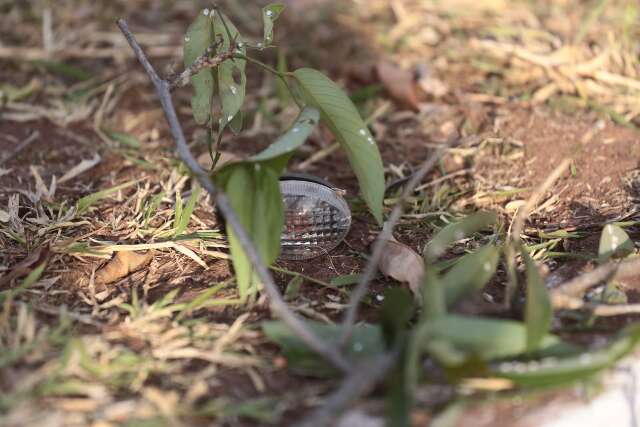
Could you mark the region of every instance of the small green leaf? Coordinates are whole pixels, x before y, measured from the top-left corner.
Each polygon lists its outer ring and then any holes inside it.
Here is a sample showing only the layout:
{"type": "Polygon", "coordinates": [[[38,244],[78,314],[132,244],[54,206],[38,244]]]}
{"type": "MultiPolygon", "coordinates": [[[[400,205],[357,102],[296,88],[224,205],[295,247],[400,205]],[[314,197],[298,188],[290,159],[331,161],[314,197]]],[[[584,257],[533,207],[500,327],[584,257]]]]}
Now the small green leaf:
{"type": "Polygon", "coordinates": [[[293,74],[299,85],[302,95],[308,104],[320,110],[321,118],[335,135],[337,140],[346,152],[352,168],[357,176],[363,197],[373,215],[379,224],[382,224],[382,206],[384,190],[384,176],[382,160],[377,146],[370,132],[350,99],[334,82],[320,72],[312,69],[304,68],[296,70],[293,74]]]}
{"type": "Polygon", "coordinates": [[[135,137],[126,133],[119,132],[106,129],[101,130],[112,140],[130,148],[135,148],[137,149],[141,147],[140,141],[135,137]]]}
{"type": "Polygon", "coordinates": [[[607,224],[602,231],[598,252],[599,258],[599,262],[603,263],[614,257],[624,257],[634,252],[635,247],[628,234],[619,226],[611,224],[607,224]]]}
{"type": "Polygon", "coordinates": [[[439,256],[443,254],[446,249],[450,244],[482,229],[495,224],[497,220],[497,215],[493,212],[479,212],[465,218],[459,222],[453,223],[448,225],[438,232],[430,242],[426,246],[424,252],[425,259],[429,262],[435,261],[439,256]]]}
{"type": "Polygon", "coordinates": [[[241,132],[243,124],[244,116],[245,115],[241,112],[243,111],[238,111],[238,113],[234,116],[232,120],[229,124],[229,127],[233,133],[237,135],[237,134],[241,132]]]}
{"type": "Polygon", "coordinates": [[[133,185],[138,181],[136,180],[132,180],[105,190],[99,191],[83,197],[76,202],[76,206],[78,213],[82,213],[86,211],[89,207],[101,200],[123,189],[133,185]]]}
{"type": "MultiPolygon", "coordinates": [[[[211,17],[208,8],[199,13],[195,20],[188,29],[184,39],[183,54],[184,64],[185,68],[191,66],[195,60],[203,54],[214,42],[214,35],[211,17]]],[[[208,122],[211,116],[212,104],[212,99],[214,92],[214,76],[213,71],[209,68],[205,68],[195,75],[191,77],[191,83],[195,92],[191,100],[191,104],[195,120],[199,124],[204,124],[208,122]]]]}
{"type": "Polygon", "coordinates": [[[94,76],[88,71],[76,65],[72,65],[68,63],[44,60],[36,60],[32,63],[38,66],[41,66],[50,72],[59,75],[63,77],[71,78],[80,81],[84,81],[89,79],[94,76]]]}
{"type": "Polygon", "coordinates": [[[294,300],[298,296],[300,288],[304,280],[301,276],[294,276],[290,281],[287,286],[284,297],[286,301],[294,300]]]}
{"type": "Polygon", "coordinates": [[[47,261],[43,261],[42,263],[38,265],[35,269],[31,270],[25,279],[16,287],[1,291],[0,292],[0,303],[4,303],[6,298],[12,299],[19,295],[29,288],[32,285],[39,280],[47,264],[47,261]]]}
{"type": "Polygon", "coordinates": [[[527,351],[535,350],[546,335],[550,327],[552,319],[553,312],[549,295],[542,278],[534,261],[524,249],[521,253],[526,265],[527,282],[525,314],[525,322],[527,329],[527,351]]]}
{"type": "MultiPolygon", "coordinates": [[[[267,338],[279,345],[294,372],[309,375],[323,377],[339,374],[337,370],[330,366],[313,351],[308,348],[295,333],[291,331],[289,327],[280,321],[267,321],[262,323],[262,328],[267,338]]],[[[344,347],[346,355],[354,362],[368,358],[385,350],[384,342],[381,329],[378,325],[365,325],[356,326],[349,342],[344,347]]],[[[338,325],[331,325],[313,321],[305,321],[307,327],[326,343],[339,346],[342,335],[342,327],[338,325]]]]}
{"type": "Polygon", "coordinates": [[[273,38],[273,25],[280,15],[283,10],[285,9],[285,5],[280,3],[274,3],[266,6],[262,9],[263,23],[264,30],[263,33],[263,40],[264,46],[268,46],[272,44],[273,38]]]}
{"type": "Polygon", "coordinates": [[[294,150],[304,143],[315,127],[318,123],[320,114],[316,108],[310,107],[304,107],[290,128],[267,148],[254,156],[250,160],[255,162],[273,160],[284,155],[288,156],[292,154],[294,150]]]}
{"type": "Polygon", "coordinates": [[[350,274],[348,275],[344,275],[336,277],[332,279],[331,279],[330,283],[335,286],[339,286],[352,285],[358,283],[361,279],[362,275],[360,274],[350,274]]]}
{"type": "MultiPolygon", "coordinates": [[[[218,66],[216,70],[218,97],[219,95],[222,111],[222,115],[219,119],[219,133],[231,122],[238,113],[244,101],[246,88],[246,76],[245,72],[246,60],[242,59],[235,59],[225,61],[218,66]]],[[[219,34],[222,38],[223,42],[218,51],[223,52],[228,50],[231,43],[231,40],[235,38],[237,45],[236,49],[239,54],[246,54],[246,48],[236,28],[226,15],[216,12],[213,19],[213,26],[215,34],[219,34]]],[[[240,130],[236,127],[236,131],[240,130]]]]}
{"type": "Polygon", "coordinates": [[[188,224],[196,204],[200,191],[200,187],[195,185],[185,207],[181,211],[179,218],[176,211],[176,222],[175,227],[174,238],[184,233],[188,224]]]}
{"type": "Polygon", "coordinates": [[[447,273],[443,275],[441,281],[445,291],[446,297],[446,303],[449,308],[461,298],[470,293],[481,291],[494,274],[496,269],[499,257],[499,250],[493,245],[486,245],[476,251],[463,256],[447,273]]]}

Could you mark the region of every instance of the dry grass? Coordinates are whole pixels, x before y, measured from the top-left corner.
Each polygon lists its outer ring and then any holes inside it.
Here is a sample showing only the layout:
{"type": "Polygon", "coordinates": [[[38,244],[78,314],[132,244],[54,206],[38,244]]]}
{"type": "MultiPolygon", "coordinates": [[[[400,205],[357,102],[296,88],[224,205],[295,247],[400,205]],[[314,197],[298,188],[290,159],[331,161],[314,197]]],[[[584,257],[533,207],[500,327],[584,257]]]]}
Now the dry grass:
{"type": "MultiPolygon", "coordinates": [[[[79,2],[65,0],[45,9],[2,4],[0,60],[0,148],[11,147],[0,163],[0,421],[6,426],[118,425],[287,424],[282,415],[316,405],[331,383],[300,380],[284,370],[287,364],[257,328],[258,321],[269,316],[261,304],[240,306],[227,260],[226,243],[208,196],[200,191],[171,153],[167,130],[144,76],[127,61],[131,53],[112,23],[117,14],[129,16],[146,32],[140,38],[153,58],[178,62],[182,34],[196,6],[180,2],[167,11],[152,1],[153,25],[141,14],[148,2],[108,2],[79,6],[79,2]],[[107,282],[96,274],[117,252],[152,253],[150,263],[107,282]],[[194,210],[188,213],[189,200],[193,195],[194,210]]],[[[367,47],[408,67],[426,63],[433,76],[446,84],[446,94],[427,102],[419,113],[403,111],[384,97],[372,96],[361,104],[381,142],[389,181],[406,178],[417,160],[397,157],[401,150],[426,152],[428,145],[458,131],[464,144],[448,151],[447,164],[441,164],[440,176],[419,188],[399,226],[404,241],[421,248],[435,230],[473,208],[497,205],[509,219],[518,207],[506,203],[526,188],[483,183],[469,162],[484,152],[506,163],[522,158],[522,143],[475,128],[475,112],[465,110],[469,103],[493,106],[542,104],[588,108],[627,126],[636,126],[640,109],[637,3],[633,1],[602,1],[592,6],[576,1],[523,2],[493,1],[353,1],[354,11],[338,12],[334,20],[358,42],[362,33],[375,42],[367,47]]],[[[329,322],[344,310],[347,291],[336,292],[325,281],[339,274],[357,273],[371,233],[367,218],[354,200],[354,212],[360,223],[347,247],[304,286],[290,304],[306,316],[329,322]]],[[[222,145],[240,152],[254,151],[291,120],[292,110],[283,108],[271,79],[256,79],[246,103],[252,119],[237,140],[227,139],[222,145]]],[[[293,166],[328,175],[352,187],[353,179],[336,170],[330,142],[320,131],[313,138],[313,147],[296,158],[293,166]]],[[[539,228],[524,228],[536,259],[548,259],[562,238],[539,238],[539,228]]],[[[502,273],[484,296],[485,302],[501,296],[502,273]]],[[[546,198],[537,209],[550,215],[562,194],[546,198]]],[[[202,133],[186,123],[194,146],[204,152],[202,133]]],[[[476,247],[484,237],[457,243],[454,253],[476,247]]],[[[188,92],[178,93],[179,105],[188,106],[188,92]]],[[[238,21],[251,28],[251,18],[238,16],[238,21]]],[[[320,21],[328,33],[337,24],[320,21]]],[[[289,275],[278,277],[284,288],[289,275]]]]}

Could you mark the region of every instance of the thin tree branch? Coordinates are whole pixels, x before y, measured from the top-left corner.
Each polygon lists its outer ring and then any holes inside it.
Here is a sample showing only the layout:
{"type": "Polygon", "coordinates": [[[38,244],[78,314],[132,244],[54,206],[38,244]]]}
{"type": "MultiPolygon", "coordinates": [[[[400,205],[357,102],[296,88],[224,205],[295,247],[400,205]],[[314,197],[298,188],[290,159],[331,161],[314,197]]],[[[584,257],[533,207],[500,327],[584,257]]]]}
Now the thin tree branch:
{"type": "Polygon", "coordinates": [[[187,145],[185,137],[171,98],[169,83],[159,77],[155,70],[146,57],[142,49],[129,29],[127,23],[122,19],[118,19],[117,24],[130,45],[136,56],[153,83],[171,130],[179,156],[182,160],[193,173],[202,187],[210,193],[216,202],[222,214],[235,233],[243,249],[247,255],[263,285],[270,301],[271,308],[276,315],[296,333],[305,344],[328,361],[337,368],[345,372],[349,371],[351,363],[333,346],[328,344],[322,340],[305,325],[303,320],[290,310],[284,301],[270,273],[261,260],[258,253],[234,212],[226,195],[215,187],[207,172],[200,167],[187,145]]]}
{"type": "Polygon", "coordinates": [[[342,322],[343,328],[341,343],[344,345],[350,338],[356,321],[359,304],[366,294],[369,282],[371,281],[377,271],[378,265],[383,255],[386,242],[392,238],[392,232],[394,227],[401,217],[405,201],[411,196],[415,188],[434,167],[443,154],[445,150],[453,145],[458,140],[452,138],[441,148],[422,164],[418,170],[412,177],[405,187],[401,196],[392,211],[386,223],[373,246],[372,254],[367,264],[359,282],[355,289],[352,291],[350,301],[342,322]]]}

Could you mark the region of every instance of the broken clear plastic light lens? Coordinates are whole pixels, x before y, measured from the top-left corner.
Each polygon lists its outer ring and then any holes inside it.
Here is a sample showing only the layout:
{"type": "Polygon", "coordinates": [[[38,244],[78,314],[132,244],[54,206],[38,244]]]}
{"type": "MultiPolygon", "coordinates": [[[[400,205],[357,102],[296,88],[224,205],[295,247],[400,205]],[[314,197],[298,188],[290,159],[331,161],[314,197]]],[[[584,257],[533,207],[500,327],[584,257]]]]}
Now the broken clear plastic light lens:
{"type": "Polygon", "coordinates": [[[283,198],[285,213],[285,224],[281,239],[281,258],[295,260],[309,259],[327,253],[338,245],[345,237],[349,230],[351,222],[351,216],[349,208],[345,200],[330,187],[315,180],[297,179],[284,179],[279,182],[283,198]]]}

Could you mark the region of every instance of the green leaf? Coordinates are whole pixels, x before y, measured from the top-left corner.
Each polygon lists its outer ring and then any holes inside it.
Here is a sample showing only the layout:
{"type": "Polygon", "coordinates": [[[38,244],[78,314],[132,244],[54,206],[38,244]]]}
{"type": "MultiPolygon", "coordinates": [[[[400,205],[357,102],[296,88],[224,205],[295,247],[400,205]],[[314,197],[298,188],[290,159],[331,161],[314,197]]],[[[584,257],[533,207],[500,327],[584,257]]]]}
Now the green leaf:
{"type": "Polygon", "coordinates": [[[112,140],[130,148],[140,148],[141,144],[139,140],[135,137],[126,133],[108,130],[103,128],[102,131],[112,140]]]}
{"type": "Polygon", "coordinates": [[[308,104],[320,110],[321,118],[335,135],[337,140],[346,152],[352,168],[357,176],[363,197],[373,215],[379,224],[382,224],[382,206],[384,191],[384,176],[382,160],[377,146],[367,127],[353,104],[346,94],[330,79],[318,71],[306,68],[296,70],[293,74],[298,84],[302,95],[308,104]]]}
{"type": "Polygon", "coordinates": [[[527,283],[525,313],[525,322],[527,329],[527,351],[535,350],[546,335],[550,327],[553,313],[551,302],[543,280],[534,261],[524,249],[521,253],[526,265],[527,283]]]}
{"type": "Polygon", "coordinates": [[[424,250],[424,257],[428,262],[432,262],[442,255],[448,246],[455,241],[460,240],[484,228],[494,225],[497,220],[497,215],[493,212],[479,212],[468,216],[459,222],[453,223],[448,225],[438,232],[430,242],[426,246],[424,250]]]}
{"type": "Polygon", "coordinates": [[[465,255],[445,274],[441,277],[441,283],[444,288],[446,297],[446,303],[449,308],[467,294],[481,291],[494,274],[496,269],[499,257],[499,250],[493,245],[487,245],[474,252],[465,255]]]}
{"type": "MultiPolygon", "coordinates": [[[[267,321],[262,323],[262,328],[267,338],[279,345],[294,372],[308,375],[324,377],[340,373],[328,364],[313,351],[309,349],[289,327],[280,321],[267,321]]],[[[384,351],[385,347],[381,329],[378,325],[371,325],[366,324],[356,326],[349,342],[344,347],[346,356],[354,362],[368,358],[372,355],[384,351]]],[[[342,327],[338,325],[333,325],[307,320],[306,324],[320,339],[329,344],[339,345],[342,334],[342,327]]]]}
{"type": "MultiPolygon", "coordinates": [[[[263,263],[269,265],[277,258],[280,248],[280,237],[284,222],[284,214],[277,171],[266,162],[254,163],[243,162],[225,166],[215,178],[224,189],[229,198],[232,208],[257,249],[263,263]]],[[[252,266],[233,230],[229,227],[228,235],[231,255],[236,274],[240,296],[242,300],[247,296],[257,282],[254,276],[252,266]]]]}
{"type": "MultiPolygon", "coordinates": [[[[246,77],[245,72],[246,60],[242,59],[235,59],[225,61],[218,66],[216,70],[218,97],[219,95],[222,111],[222,115],[219,120],[219,133],[232,121],[239,111],[244,101],[246,88],[246,77]]],[[[236,49],[239,54],[246,54],[246,49],[235,26],[231,22],[226,15],[215,13],[213,20],[213,26],[215,34],[219,34],[222,38],[223,42],[217,52],[227,51],[231,43],[231,40],[235,38],[237,45],[236,49]]],[[[236,125],[235,130],[239,130],[236,125]]]]}
{"type": "Polygon", "coordinates": [[[286,301],[294,300],[298,296],[300,288],[304,280],[302,276],[297,275],[292,278],[288,284],[285,293],[284,297],[286,301]]]}
{"type": "Polygon", "coordinates": [[[195,185],[185,207],[181,210],[179,218],[176,209],[176,222],[175,227],[174,238],[184,233],[189,222],[191,216],[195,207],[200,191],[200,187],[195,185]]]}
{"type": "Polygon", "coordinates": [[[400,339],[406,328],[409,321],[413,315],[414,311],[413,299],[407,290],[400,288],[394,288],[384,291],[384,302],[380,310],[380,315],[383,332],[388,348],[393,348],[394,344],[400,339]]]}
{"type": "Polygon", "coordinates": [[[138,181],[136,180],[132,180],[113,187],[109,189],[103,190],[83,197],[76,202],[76,206],[78,213],[82,213],[86,211],[89,207],[101,200],[123,189],[133,185],[138,181]]]}
{"type": "MultiPolygon", "coordinates": [[[[523,355],[527,349],[527,330],[524,324],[511,320],[455,315],[446,315],[422,324],[416,332],[416,336],[421,339],[420,345],[428,351],[435,348],[432,344],[440,342],[449,343],[453,348],[463,352],[469,357],[473,356],[485,360],[489,360],[523,355]]],[[[552,347],[561,345],[561,341],[557,337],[548,334],[543,336],[538,347],[541,351],[549,351],[552,347]]]]}
{"type": "Polygon", "coordinates": [[[350,274],[348,275],[344,275],[336,277],[332,279],[331,279],[330,283],[335,286],[339,286],[352,285],[358,283],[361,279],[362,275],[360,274],[350,274]]]}
{"type": "Polygon", "coordinates": [[[640,340],[640,325],[634,324],[622,331],[619,337],[606,347],[598,350],[584,352],[568,357],[555,358],[549,357],[526,362],[504,362],[496,364],[491,369],[494,374],[511,380],[518,385],[532,387],[545,387],[563,385],[588,378],[602,370],[612,366],[619,360],[633,351],[640,340]]]}
{"type": "Polygon", "coordinates": [[[84,81],[89,79],[94,76],[88,71],[76,65],[72,65],[68,63],[44,60],[36,60],[32,63],[38,66],[41,66],[50,72],[61,76],[74,79],[80,81],[84,81]]]}
{"type": "Polygon", "coordinates": [[[233,133],[237,135],[237,134],[241,132],[243,124],[244,119],[244,115],[242,111],[238,111],[238,113],[234,116],[232,120],[229,124],[229,127],[233,133]]]}
{"type": "Polygon", "coordinates": [[[421,318],[422,320],[435,318],[446,315],[447,311],[445,296],[445,289],[439,277],[433,269],[426,267],[423,279],[422,290],[422,295],[423,299],[422,304],[422,311],[421,318]]]}
{"type": "Polygon", "coordinates": [[[35,268],[36,269],[31,270],[25,279],[23,280],[19,286],[6,290],[0,291],[0,303],[4,302],[6,298],[14,298],[23,292],[36,282],[38,281],[42,274],[48,262],[44,261],[35,268]]]}
{"type": "Polygon", "coordinates": [[[600,263],[604,263],[613,257],[624,257],[634,252],[635,247],[628,234],[619,226],[611,224],[607,224],[603,229],[600,240],[598,254],[600,263]]]}
{"type": "Polygon", "coordinates": [[[263,23],[264,30],[263,33],[263,40],[264,46],[268,46],[272,44],[273,38],[273,25],[280,15],[283,10],[285,9],[285,5],[280,3],[274,3],[266,6],[262,9],[263,23]]]}
{"type": "Polygon", "coordinates": [[[267,148],[249,159],[254,162],[261,161],[270,161],[282,156],[286,156],[287,160],[295,149],[304,143],[319,121],[320,113],[316,108],[310,107],[304,107],[290,128],[267,148]]]}
{"type": "MultiPolygon", "coordinates": [[[[200,12],[195,20],[188,29],[184,39],[183,54],[184,65],[186,69],[214,43],[214,35],[211,15],[207,8],[200,12]]],[[[211,116],[212,106],[212,98],[214,94],[214,75],[212,69],[206,68],[191,77],[191,83],[194,90],[194,94],[191,99],[191,104],[195,120],[199,124],[204,124],[208,122],[211,116]]]]}

